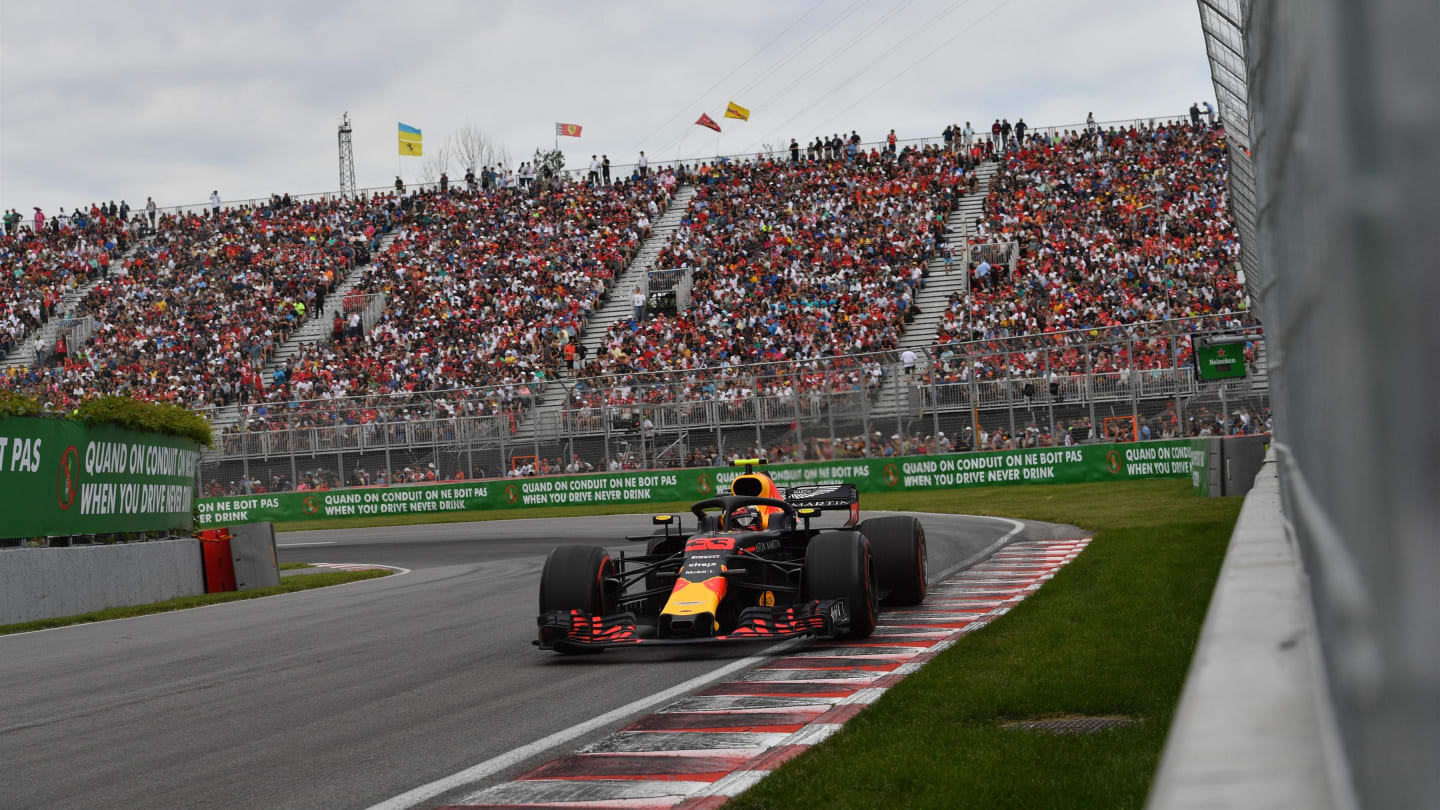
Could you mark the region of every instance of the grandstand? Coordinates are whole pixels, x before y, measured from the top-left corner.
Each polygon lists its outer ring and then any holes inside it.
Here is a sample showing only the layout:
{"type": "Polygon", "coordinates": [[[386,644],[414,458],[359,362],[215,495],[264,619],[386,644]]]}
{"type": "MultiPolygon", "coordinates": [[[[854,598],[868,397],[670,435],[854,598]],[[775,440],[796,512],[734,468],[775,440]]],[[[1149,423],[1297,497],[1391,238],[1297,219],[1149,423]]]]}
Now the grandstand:
{"type": "MultiPolygon", "coordinates": [[[[1226,203],[1224,129],[1185,121],[1131,121],[1038,129],[1000,151],[984,137],[965,148],[936,139],[827,147],[666,165],[645,176],[620,166],[614,186],[567,176],[545,186],[368,192],[352,199],[278,197],[209,210],[174,210],[120,224],[7,236],[6,261],[27,257],[12,300],[47,302],[48,335],[70,328],[69,356],[36,365],[32,348],[14,343],[4,383],[64,408],[79,397],[116,391],[207,409],[224,436],[202,472],[221,486],[297,486],[311,473],[315,485],[581,469],[680,466],[759,452],[778,458],[850,457],[965,448],[1051,445],[1100,439],[1112,420],[1128,418],[1134,436],[1259,429],[1267,417],[1263,346],[1247,347],[1251,379],[1216,388],[1192,380],[1187,333],[1252,329],[1226,203]],[[647,309],[637,321],[631,297],[639,290],[647,309]]],[[[27,341],[42,322],[23,304],[7,309],[7,324],[27,341]]]]}
{"type": "Polygon", "coordinates": [[[81,326],[68,317],[77,302],[135,251],[133,234],[119,218],[119,212],[95,205],[87,212],[76,211],[70,216],[60,215],[47,220],[40,213],[26,228],[19,225],[18,213],[0,243],[0,310],[0,355],[4,369],[20,369],[36,363],[35,340],[38,336],[46,352],[53,352],[58,337],[72,338],[74,329],[81,326]]]}

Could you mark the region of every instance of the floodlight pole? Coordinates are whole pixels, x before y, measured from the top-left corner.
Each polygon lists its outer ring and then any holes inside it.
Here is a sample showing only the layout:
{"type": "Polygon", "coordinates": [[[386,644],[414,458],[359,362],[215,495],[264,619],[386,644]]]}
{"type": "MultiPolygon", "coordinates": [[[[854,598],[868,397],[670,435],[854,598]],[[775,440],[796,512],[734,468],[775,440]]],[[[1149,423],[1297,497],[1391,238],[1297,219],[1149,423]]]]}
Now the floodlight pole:
{"type": "Polygon", "coordinates": [[[352,198],[356,196],[356,181],[352,137],[352,128],[346,111],[338,128],[339,189],[342,196],[352,198]]]}

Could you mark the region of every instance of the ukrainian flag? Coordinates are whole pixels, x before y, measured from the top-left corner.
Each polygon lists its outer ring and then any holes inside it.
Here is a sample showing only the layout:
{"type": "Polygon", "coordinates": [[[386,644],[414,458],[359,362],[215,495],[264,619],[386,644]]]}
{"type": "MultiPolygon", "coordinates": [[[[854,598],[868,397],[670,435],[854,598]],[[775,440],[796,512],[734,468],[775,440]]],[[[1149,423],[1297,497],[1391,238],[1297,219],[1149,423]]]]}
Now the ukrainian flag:
{"type": "Polygon", "coordinates": [[[399,154],[403,156],[422,156],[423,152],[422,143],[422,130],[402,123],[398,123],[399,154]]]}

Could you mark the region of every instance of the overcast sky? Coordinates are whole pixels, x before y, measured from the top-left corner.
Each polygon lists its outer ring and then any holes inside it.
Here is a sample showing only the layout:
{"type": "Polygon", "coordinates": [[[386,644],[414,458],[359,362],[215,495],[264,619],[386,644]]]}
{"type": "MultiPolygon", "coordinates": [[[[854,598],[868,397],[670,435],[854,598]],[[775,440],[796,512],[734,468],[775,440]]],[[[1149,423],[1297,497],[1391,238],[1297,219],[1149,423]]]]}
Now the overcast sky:
{"type": "MultiPolygon", "coordinates": [[[[352,119],[359,186],[392,185],[397,169],[396,121],[422,128],[428,155],[458,127],[473,123],[519,159],[554,143],[555,121],[582,124],[582,139],[560,139],[570,167],[586,164],[591,153],[608,153],[615,164],[630,163],[643,148],[653,161],[716,154],[717,137],[691,123],[704,111],[725,127],[717,148],[727,154],[853,128],[869,141],[894,128],[901,138],[935,136],[948,122],[972,121],[980,130],[996,117],[1023,118],[1033,126],[1080,122],[1090,110],[1101,120],[1174,114],[1213,94],[1194,0],[818,0],[693,3],[603,2],[262,2],[3,2],[0,6],[0,207],[47,210],[121,197],[134,205],[152,194],[160,205],[202,202],[214,188],[226,199],[337,189],[336,124],[346,110],[352,119]],[[720,117],[730,98],[752,110],[745,123],[720,117]]],[[[420,178],[424,159],[407,158],[400,166],[409,182],[420,178]]]]}

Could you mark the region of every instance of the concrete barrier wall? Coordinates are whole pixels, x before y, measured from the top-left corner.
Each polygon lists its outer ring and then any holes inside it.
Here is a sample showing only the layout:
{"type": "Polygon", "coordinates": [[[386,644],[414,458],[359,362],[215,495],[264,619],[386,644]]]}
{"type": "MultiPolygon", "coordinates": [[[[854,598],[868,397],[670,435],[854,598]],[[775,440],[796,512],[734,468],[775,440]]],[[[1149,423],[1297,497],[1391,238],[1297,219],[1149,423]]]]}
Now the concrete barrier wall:
{"type": "Polygon", "coordinates": [[[1319,655],[1307,579],[1296,544],[1288,535],[1273,452],[1262,466],[1246,499],[1230,542],[1148,801],[1147,810],[1283,807],[1340,810],[1357,806],[1335,771],[1339,741],[1319,655]]]}
{"type": "Polygon", "coordinates": [[[151,603],[204,592],[201,556],[198,540],[185,539],[69,548],[25,548],[0,551],[0,625],[78,614],[108,608],[151,603]]]}

